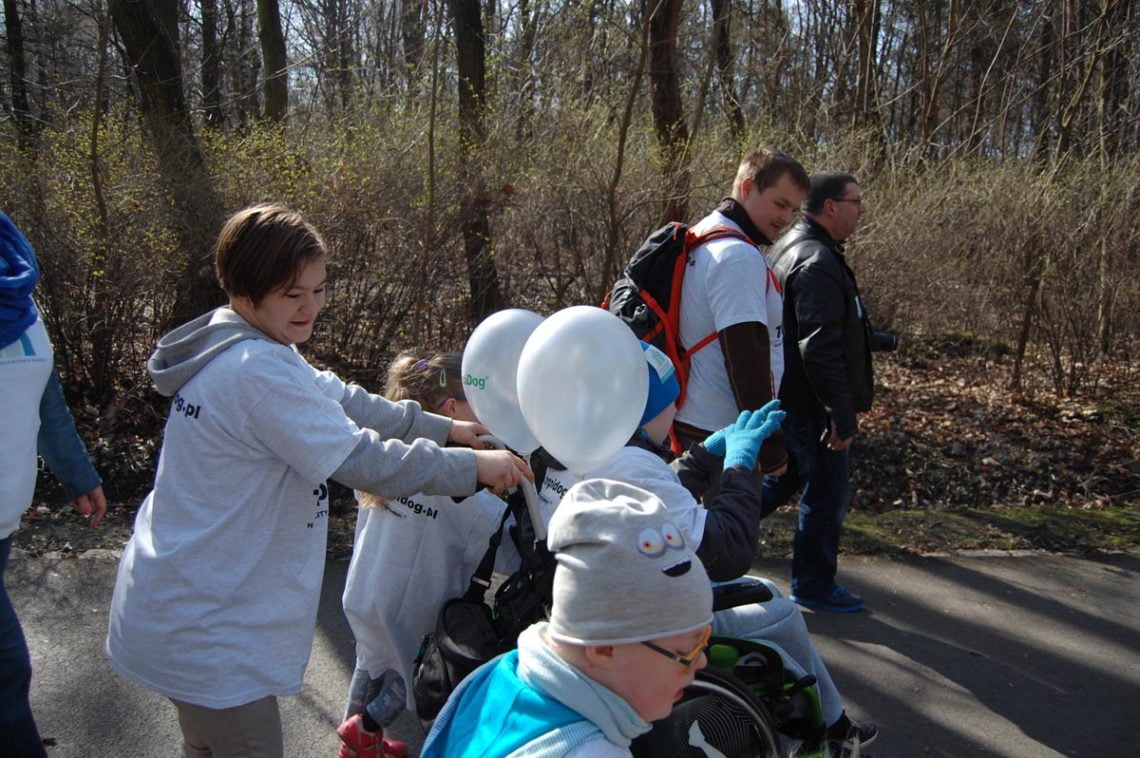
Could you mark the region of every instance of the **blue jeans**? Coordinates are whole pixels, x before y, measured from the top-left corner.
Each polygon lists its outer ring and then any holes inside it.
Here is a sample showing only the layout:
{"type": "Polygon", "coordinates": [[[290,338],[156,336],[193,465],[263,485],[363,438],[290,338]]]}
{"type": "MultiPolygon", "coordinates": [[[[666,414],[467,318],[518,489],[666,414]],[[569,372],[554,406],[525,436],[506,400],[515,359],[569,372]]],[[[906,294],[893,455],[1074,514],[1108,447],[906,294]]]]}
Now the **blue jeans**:
{"type": "Polygon", "coordinates": [[[6,755],[37,758],[46,754],[30,708],[29,694],[32,671],[29,652],[23,632],[3,581],[12,541],[12,536],[0,540],[0,745],[6,755]]]}
{"type": "Polygon", "coordinates": [[[797,527],[795,534],[791,584],[792,595],[822,596],[834,589],[840,537],[852,495],[849,479],[849,450],[832,451],[827,448],[827,438],[830,432],[827,417],[806,417],[789,415],[783,422],[782,427],[789,455],[788,471],[779,477],[766,477],[762,491],[763,511],[768,513],[786,502],[802,486],[797,527]]]}

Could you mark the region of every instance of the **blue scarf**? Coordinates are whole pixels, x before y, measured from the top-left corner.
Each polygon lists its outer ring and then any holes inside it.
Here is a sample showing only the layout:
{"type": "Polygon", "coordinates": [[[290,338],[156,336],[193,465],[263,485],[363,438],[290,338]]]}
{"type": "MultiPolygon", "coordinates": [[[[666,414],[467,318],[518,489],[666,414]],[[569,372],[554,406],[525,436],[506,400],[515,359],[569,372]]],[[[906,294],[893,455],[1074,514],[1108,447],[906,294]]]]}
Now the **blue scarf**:
{"type": "Polygon", "coordinates": [[[6,214],[0,211],[0,350],[14,342],[37,320],[38,313],[31,297],[39,278],[39,269],[33,249],[27,240],[6,214]]]}

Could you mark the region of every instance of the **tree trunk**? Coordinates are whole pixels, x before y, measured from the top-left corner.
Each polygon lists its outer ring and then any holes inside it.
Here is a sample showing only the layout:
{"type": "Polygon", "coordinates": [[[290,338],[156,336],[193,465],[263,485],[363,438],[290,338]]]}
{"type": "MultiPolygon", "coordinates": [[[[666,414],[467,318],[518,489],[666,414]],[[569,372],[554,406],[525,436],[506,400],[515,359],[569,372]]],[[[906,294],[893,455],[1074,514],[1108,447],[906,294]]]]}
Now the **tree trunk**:
{"type": "Polygon", "coordinates": [[[110,0],[109,8],[137,83],[144,122],[154,147],[159,168],[172,196],[175,227],[183,257],[178,288],[169,323],[180,323],[225,300],[213,276],[211,248],[222,221],[222,204],[211,181],[199,143],[193,133],[184,95],[178,48],[176,17],[176,0],[156,0],[150,3],[110,0]]]}
{"type": "Polygon", "coordinates": [[[31,114],[27,83],[27,70],[22,27],[17,0],[3,0],[6,36],[10,68],[10,83],[12,91],[12,107],[21,144],[26,146],[35,132],[35,124],[31,114]]]}
{"type": "Polygon", "coordinates": [[[260,78],[261,66],[261,58],[255,38],[254,24],[256,16],[255,0],[235,0],[233,9],[238,15],[236,23],[238,31],[238,41],[237,72],[234,78],[236,82],[239,125],[244,128],[250,121],[257,119],[260,111],[259,89],[257,85],[260,78]]]}
{"type": "Polygon", "coordinates": [[[90,174],[97,215],[95,226],[97,241],[90,252],[91,262],[88,273],[88,287],[92,303],[91,312],[101,315],[90,328],[91,356],[85,363],[91,367],[89,373],[90,382],[100,404],[111,395],[113,365],[122,347],[115,344],[116,329],[113,289],[119,285],[102,274],[109,264],[108,260],[113,253],[111,225],[104,189],[102,160],[100,156],[99,135],[102,122],[103,110],[98,104],[102,102],[106,88],[107,50],[110,33],[111,19],[101,8],[96,20],[99,31],[98,53],[95,84],[95,106],[89,137],[90,174]]]}
{"type": "Polygon", "coordinates": [[[340,0],[338,4],[338,16],[339,20],[337,45],[338,53],[338,81],[340,92],[341,105],[347,112],[354,98],[355,69],[354,71],[355,54],[350,15],[347,2],[340,0]]]}
{"type": "MultiPolygon", "coordinates": [[[[959,23],[958,0],[949,0],[946,29],[942,44],[938,52],[937,67],[932,73],[928,69],[924,74],[924,84],[925,100],[922,121],[921,145],[924,151],[934,153],[933,137],[938,123],[940,98],[943,85],[949,71],[952,52],[958,41],[959,23]]],[[[933,22],[933,34],[924,35],[924,43],[930,47],[934,44],[932,37],[941,31],[941,18],[936,16],[933,22]]],[[[929,19],[924,19],[924,26],[930,23],[929,19]]],[[[926,50],[923,57],[930,53],[926,50]]]]}
{"type": "Polygon", "coordinates": [[[877,0],[855,0],[854,9],[857,25],[858,63],[853,119],[853,124],[856,128],[874,125],[878,123],[875,94],[877,70],[877,46],[879,5],[877,0]]]}
{"type": "Polygon", "coordinates": [[[400,31],[403,48],[403,61],[407,83],[410,90],[414,90],[420,79],[419,70],[422,64],[425,48],[425,39],[424,30],[426,18],[425,11],[425,4],[414,0],[403,0],[400,12],[400,31]]]}
{"type": "Polygon", "coordinates": [[[745,122],[742,108],[735,91],[730,25],[731,17],[731,0],[710,0],[710,5],[713,16],[712,28],[718,77],[732,135],[738,144],[744,137],[745,122]]]}
{"type": "Polygon", "coordinates": [[[218,47],[217,34],[218,17],[217,0],[201,0],[202,50],[202,74],[203,104],[206,126],[213,129],[221,129],[224,124],[224,115],[222,107],[221,72],[221,52],[218,47]]]}
{"type": "Polygon", "coordinates": [[[658,144],[663,160],[666,192],[664,214],[664,221],[682,221],[686,218],[690,176],[684,163],[688,134],[681,101],[677,60],[677,35],[683,0],[647,0],[652,6],[648,16],[649,30],[649,65],[652,115],[658,144]]]}
{"type": "Polygon", "coordinates": [[[288,103],[288,82],[286,48],[281,24],[278,0],[257,0],[257,9],[259,29],[259,38],[264,67],[264,117],[271,121],[282,121],[286,118],[288,103]]]}
{"type": "Polygon", "coordinates": [[[517,43],[513,78],[517,100],[516,139],[520,144],[528,144],[534,135],[533,122],[535,115],[535,96],[534,55],[537,27],[537,8],[532,12],[529,0],[519,0],[518,8],[520,31],[517,43]]]}
{"type": "Polygon", "coordinates": [[[480,163],[485,134],[485,46],[479,0],[450,0],[457,56],[460,152],[461,178],[465,190],[462,201],[461,224],[471,297],[473,318],[478,321],[502,307],[502,297],[491,247],[488,205],[489,200],[480,163]]]}
{"type": "Polygon", "coordinates": [[[644,24],[640,41],[640,53],[632,84],[628,93],[617,133],[618,143],[614,169],[607,187],[606,208],[608,214],[607,235],[602,272],[602,279],[593,302],[601,303],[607,295],[618,271],[618,242],[622,224],[624,220],[618,209],[616,200],[618,187],[623,171],[626,147],[635,107],[638,100],[648,56],[648,25],[644,24]]]}
{"type": "Polygon", "coordinates": [[[1047,248],[1031,239],[1026,242],[1023,249],[1026,289],[1026,295],[1023,308],[1009,387],[1013,390],[1020,390],[1024,358],[1039,308],[1044,279],[1049,264],[1047,248]]]}
{"type": "Polygon", "coordinates": [[[1054,68],[1054,20],[1050,18],[1042,19],[1039,48],[1040,53],[1037,63],[1037,88],[1034,94],[1032,112],[1033,132],[1036,136],[1033,151],[1034,158],[1043,163],[1051,150],[1049,126],[1052,120],[1049,107],[1050,97],[1050,82],[1054,68]]]}

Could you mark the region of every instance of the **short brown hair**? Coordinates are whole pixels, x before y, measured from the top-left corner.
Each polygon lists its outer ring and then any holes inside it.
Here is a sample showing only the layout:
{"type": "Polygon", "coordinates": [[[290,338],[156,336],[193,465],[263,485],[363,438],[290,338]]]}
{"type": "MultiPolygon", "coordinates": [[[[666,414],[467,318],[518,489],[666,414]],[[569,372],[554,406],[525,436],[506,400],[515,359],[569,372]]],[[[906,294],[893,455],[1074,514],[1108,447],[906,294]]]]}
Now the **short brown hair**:
{"type": "Polygon", "coordinates": [[[789,155],[780,151],[767,148],[761,148],[744,158],[739,166],[733,185],[733,194],[737,196],[744,178],[750,178],[756,191],[762,191],[776,184],[783,175],[787,174],[795,184],[805,192],[810,189],[810,180],[807,173],[799,163],[789,155]]]}
{"type": "Polygon", "coordinates": [[[216,271],[221,286],[230,297],[247,297],[256,305],[266,296],[276,290],[289,287],[296,279],[304,265],[325,255],[325,244],[317,230],[296,211],[281,204],[267,203],[248,207],[232,215],[223,226],[216,247],[216,271]]]}

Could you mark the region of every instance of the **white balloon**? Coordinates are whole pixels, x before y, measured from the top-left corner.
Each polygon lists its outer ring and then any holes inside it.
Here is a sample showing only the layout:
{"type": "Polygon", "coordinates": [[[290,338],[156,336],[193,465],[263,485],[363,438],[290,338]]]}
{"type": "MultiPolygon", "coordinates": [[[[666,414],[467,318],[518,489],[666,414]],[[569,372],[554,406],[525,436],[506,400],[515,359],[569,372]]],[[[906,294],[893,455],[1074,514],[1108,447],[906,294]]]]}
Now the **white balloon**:
{"type": "Polygon", "coordinates": [[[520,354],[530,335],[542,322],[542,317],[532,311],[521,309],[508,309],[494,313],[478,325],[469,338],[461,360],[465,397],[475,415],[488,430],[510,448],[523,455],[529,454],[540,445],[529,428],[520,410],[517,391],[517,370],[520,354]]]}
{"type": "Polygon", "coordinates": [[[640,343],[629,328],[617,317],[598,307],[575,306],[560,311],[547,318],[530,336],[519,359],[518,386],[522,414],[531,430],[545,449],[575,474],[582,475],[606,461],[627,443],[636,430],[645,406],[648,390],[648,371],[640,343]]]}

